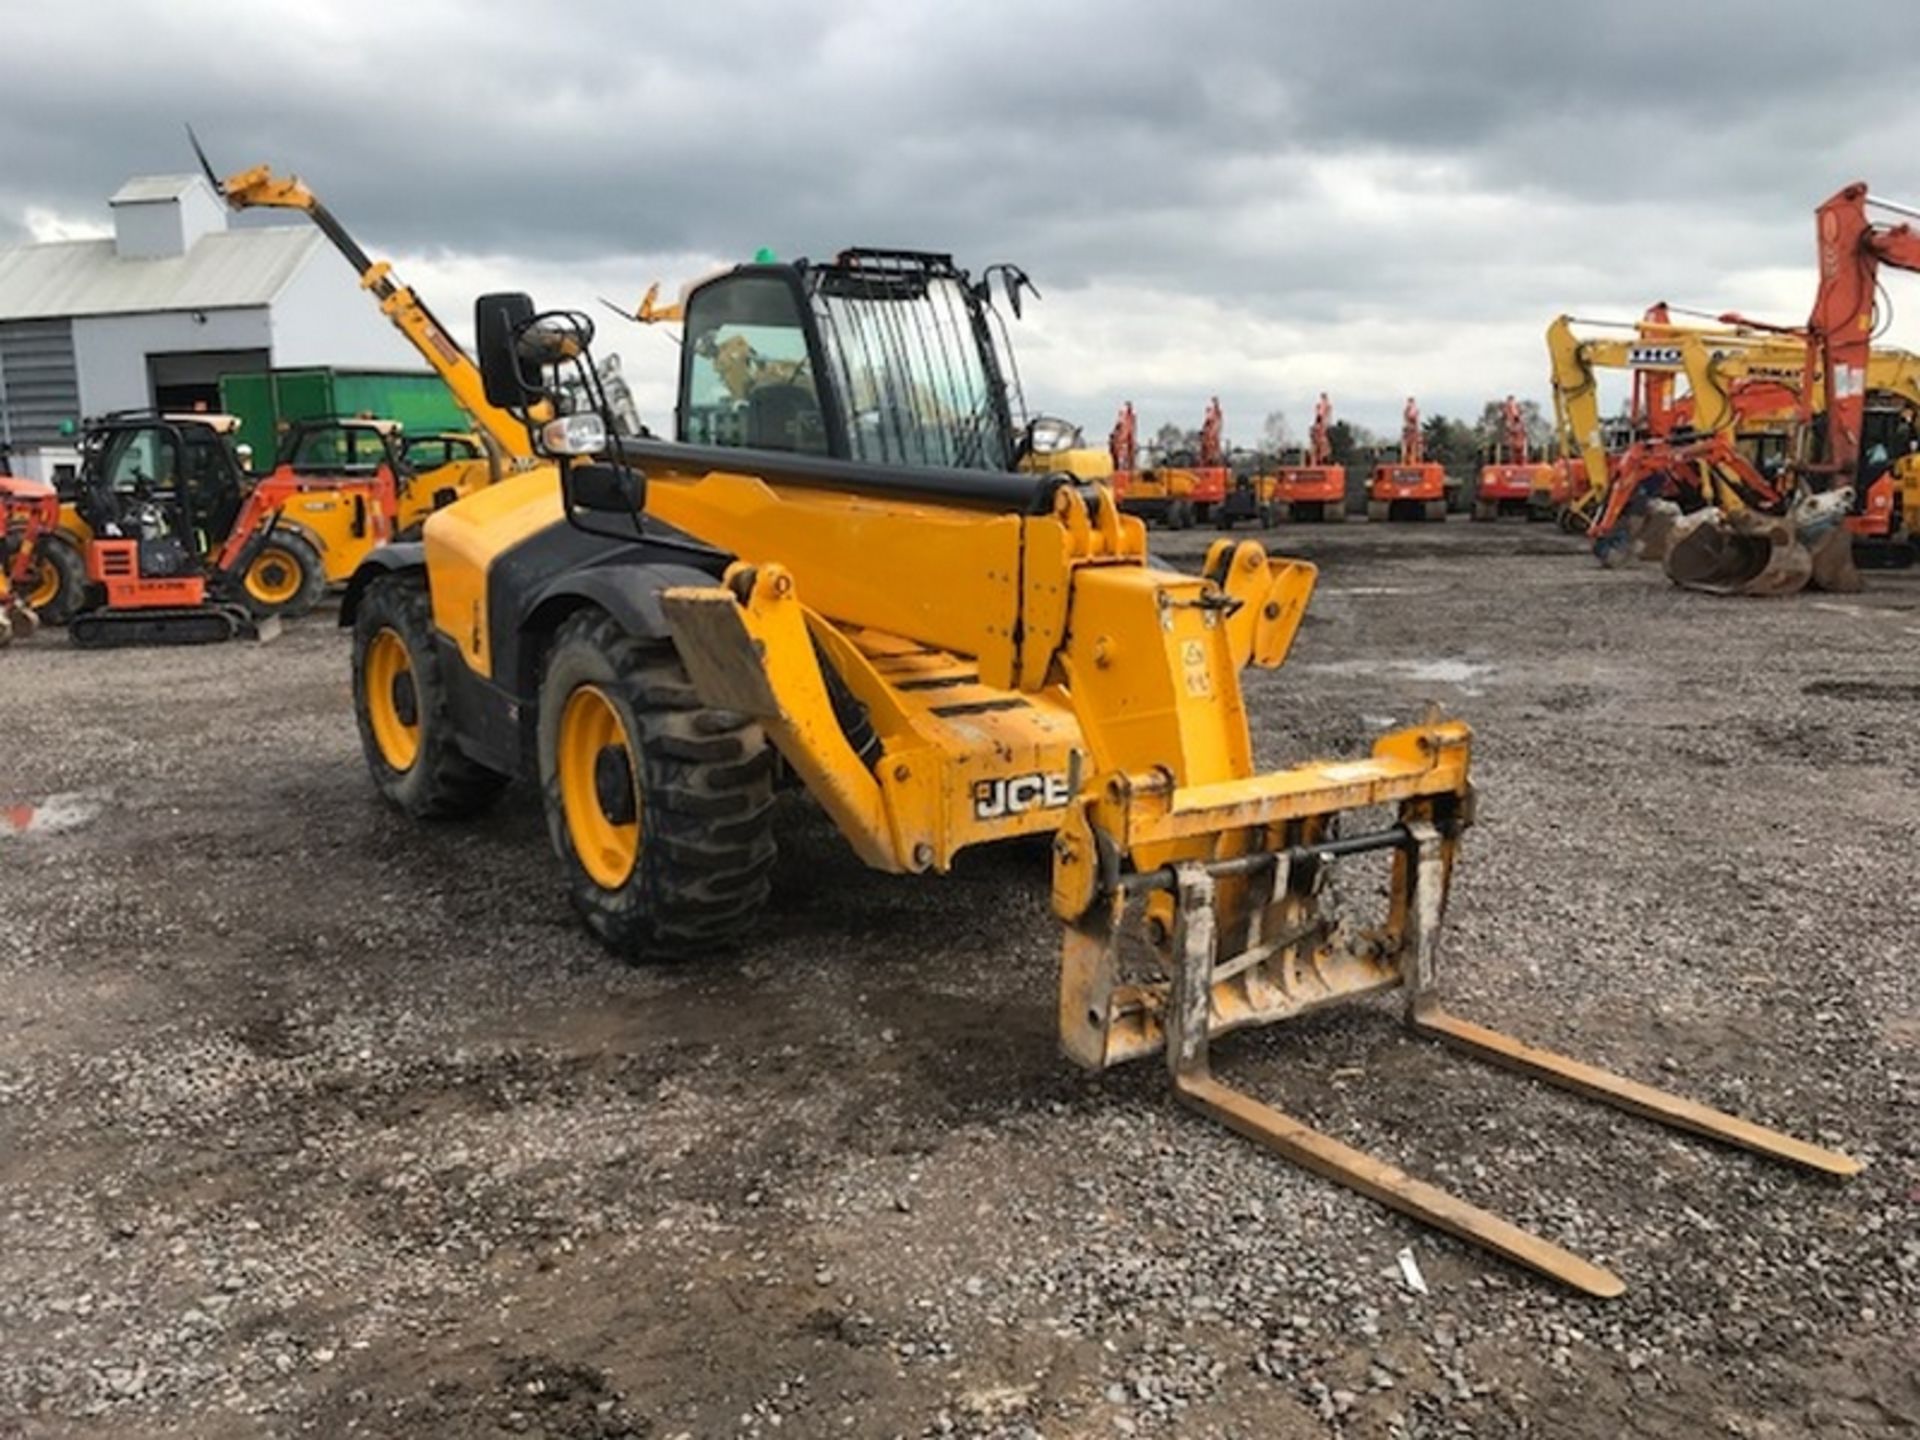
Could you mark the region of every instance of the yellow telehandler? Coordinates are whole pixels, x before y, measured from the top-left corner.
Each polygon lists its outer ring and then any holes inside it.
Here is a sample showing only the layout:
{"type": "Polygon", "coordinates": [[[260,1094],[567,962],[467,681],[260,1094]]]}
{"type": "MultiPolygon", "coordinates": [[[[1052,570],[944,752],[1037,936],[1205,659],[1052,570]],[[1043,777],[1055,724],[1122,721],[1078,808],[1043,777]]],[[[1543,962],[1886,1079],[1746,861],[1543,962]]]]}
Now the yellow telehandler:
{"type": "Polygon", "coordinates": [[[986,291],[943,255],[855,249],[823,262],[747,263],[704,281],[686,296],[674,440],[614,434],[581,314],[539,314],[526,295],[483,296],[475,315],[485,403],[520,416],[543,464],[439,509],[418,544],[391,544],[373,555],[346,595],[357,721],[374,785],[394,806],[420,819],[475,813],[518,775],[537,782],[574,904],[595,936],[633,960],[702,952],[747,930],[769,894],[775,753],[868,864],[893,873],[943,873],[964,848],[1019,836],[1053,836],[1052,906],[1064,925],[1057,1022],[1067,1057],[1095,1069],[1164,1052],[1177,1096],[1302,1165],[1592,1295],[1620,1293],[1616,1275],[1351,1148],[1231,1088],[1210,1069],[1210,1046],[1222,1033],[1397,989],[1413,1031],[1636,1113],[1832,1175],[1853,1174],[1856,1161],[1454,1018],[1438,1002],[1436,952],[1451,869],[1473,811],[1466,726],[1437,720],[1383,736],[1368,757],[1263,773],[1254,767],[1239,670],[1283,663],[1309,597],[1313,568],[1223,537],[1193,575],[1152,564],[1142,522],[1121,512],[1105,484],[1023,472],[986,291]],[[1342,914],[1329,874],[1359,854],[1389,857],[1387,895],[1374,915],[1342,914]],[[763,383],[732,385],[717,359],[745,352],[763,383]]]}

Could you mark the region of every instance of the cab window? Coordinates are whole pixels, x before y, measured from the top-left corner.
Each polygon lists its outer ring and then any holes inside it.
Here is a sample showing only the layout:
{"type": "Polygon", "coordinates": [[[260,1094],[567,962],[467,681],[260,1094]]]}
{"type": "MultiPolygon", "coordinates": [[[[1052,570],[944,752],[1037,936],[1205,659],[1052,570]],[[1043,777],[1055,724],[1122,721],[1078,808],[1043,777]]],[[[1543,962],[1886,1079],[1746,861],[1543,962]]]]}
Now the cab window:
{"type": "Polygon", "coordinates": [[[108,485],[117,493],[173,489],[177,472],[176,448],[170,433],[155,429],[124,430],[110,437],[103,460],[103,467],[108,485]]]}
{"type": "Polygon", "coordinates": [[[291,467],[296,474],[372,474],[386,459],[386,451],[380,433],[367,429],[341,427],[309,430],[298,437],[291,458],[291,467]]]}
{"type": "Polygon", "coordinates": [[[778,276],[742,275],[711,282],[690,299],[685,320],[685,353],[680,418],[681,437],[689,443],[827,455],[828,438],[809,357],[806,335],[792,288],[778,276]]]}

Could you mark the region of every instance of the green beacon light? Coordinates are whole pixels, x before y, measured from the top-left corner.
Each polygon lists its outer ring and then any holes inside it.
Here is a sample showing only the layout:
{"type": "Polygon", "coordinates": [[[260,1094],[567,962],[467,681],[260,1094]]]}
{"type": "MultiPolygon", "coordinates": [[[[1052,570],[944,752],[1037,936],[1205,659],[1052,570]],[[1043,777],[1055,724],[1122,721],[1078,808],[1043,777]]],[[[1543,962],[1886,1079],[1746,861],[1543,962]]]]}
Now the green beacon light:
{"type": "Polygon", "coordinates": [[[754,257],[754,263],[763,265],[777,263],[777,255],[772,248],[763,246],[756,250],[754,257]]]}

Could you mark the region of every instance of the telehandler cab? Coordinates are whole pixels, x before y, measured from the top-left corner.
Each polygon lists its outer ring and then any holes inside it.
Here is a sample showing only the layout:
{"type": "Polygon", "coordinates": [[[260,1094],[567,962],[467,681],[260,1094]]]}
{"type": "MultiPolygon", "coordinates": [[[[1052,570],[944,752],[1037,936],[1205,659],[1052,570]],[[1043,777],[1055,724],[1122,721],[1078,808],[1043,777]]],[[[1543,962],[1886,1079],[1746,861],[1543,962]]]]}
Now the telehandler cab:
{"type": "Polygon", "coordinates": [[[537,780],[573,901],[594,934],[630,959],[700,953],[748,928],[768,895],[775,751],[869,865],[896,873],[944,872],[966,847],[1035,833],[1053,835],[1053,908],[1065,925],[1057,1013],[1064,1052],[1092,1069],[1164,1051],[1180,1099],[1324,1175],[1595,1296],[1619,1294],[1617,1276],[1319,1133],[1229,1087],[1209,1069],[1209,1044],[1224,1032],[1397,987],[1413,1030],[1643,1115],[1832,1174],[1852,1174],[1857,1162],[1486,1030],[1444,1012],[1435,989],[1438,934],[1453,860],[1473,813],[1466,727],[1438,721],[1384,735],[1370,757],[1261,774],[1253,765],[1240,668],[1281,664],[1305,609],[1313,568],[1222,537],[1196,576],[1153,565],[1141,521],[1121,513],[1106,485],[1017,471],[999,355],[977,317],[988,297],[944,256],[852,250],[824,263],[743,264],[688,293],[674,441],[618,436],[602,412],[586,316],[538,313],[526,295],[483,296],[475,319],[487,403],[522,415],[544,465],[461,499],[427,520],[422,544],[383,547],[349,587],[355,705],[368,764],[381,794],[414,817],[460,816],[485,806],[515,774],[537,780]],[[1390,856],[1386,901],[1370,918],[1338,914],[1330,873],[1345,856],[1390,856]],[[736,394],[716,365],[734,340],[749,348],[766,381],[736,394]]]}

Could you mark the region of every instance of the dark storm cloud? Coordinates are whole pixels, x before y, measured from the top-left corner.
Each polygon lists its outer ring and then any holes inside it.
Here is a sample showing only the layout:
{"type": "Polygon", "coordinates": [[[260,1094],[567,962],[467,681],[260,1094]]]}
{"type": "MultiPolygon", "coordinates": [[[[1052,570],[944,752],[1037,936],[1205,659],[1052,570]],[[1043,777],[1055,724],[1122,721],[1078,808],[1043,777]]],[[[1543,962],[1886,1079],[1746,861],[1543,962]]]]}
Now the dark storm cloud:
{"type": "Polygon", "coordinates": [[[478,4],[336,4],[321,6],[99,3],[18,11],[9,20],[0,126],[0,227],[35,209],[98,219],[102,201],[127,175],[189,166],[180,122],[192,118],[222,167],[268,162],[303,173],[359,233],[389,250],[487,255],[561,265],[639,254],[821,253],[849,242],[938,245],[973,261],[1017,257],[1051,290],[1119,285],[1219,301],[1225,309],[1330,335],[1358,318],[1420,315],[1435,324],[1540,323],[1569,303],[1641,304],[1677,290],[1707,301],[1724,275],[1809,264],[1812,205],[1858,172],[1888,194],[1920,195],[1920,161],[1888,120],[1920,21],[1912,0],[1873,0],[1814,11],[1728,3],[1334,3],[818,4],[642,5],[590,0],[559,8],[478,4]]]}

